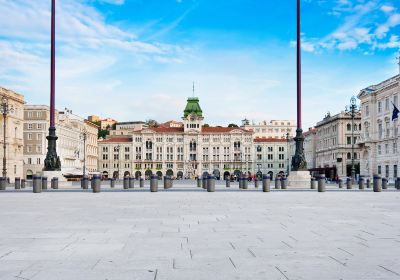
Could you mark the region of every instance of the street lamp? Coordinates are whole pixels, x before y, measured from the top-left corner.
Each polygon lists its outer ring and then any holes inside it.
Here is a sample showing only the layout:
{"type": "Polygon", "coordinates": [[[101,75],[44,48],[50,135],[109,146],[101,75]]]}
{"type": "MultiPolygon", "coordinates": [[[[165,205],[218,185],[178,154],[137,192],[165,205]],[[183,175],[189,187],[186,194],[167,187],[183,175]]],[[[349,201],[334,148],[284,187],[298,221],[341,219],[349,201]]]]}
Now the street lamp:
{"type": "Polygon", "coordinates": [[[287,143],[287,147],[286,151],[287,149],[286,155],[287,153],[287,176],[289,176],[289,169],[290,171],[289,164],[290,166],[289,161],[290,154],[289,151],[289,135],[291,134],[287,133],[286,136],[287,143]]]}
{"type": "Polygon", "coordinates": [[[355,116],[358,111],[358,107],[356,103],[356,99],[353,95],[350,100],[350,104],[348,109],[346,105],[346,113],[350,114],[352,120],[351,131],[352,139],[351,137],[351,142],[352,146],[351,149],[352,153],[351,154],[351,178],[353,185],[355,181],[355,174],[354,155],[354,130],[354,122],[355,116]]]}
{"type": "Polygon", "coordinates": [[[1,111],[2,115],[3,113],[3,129],[4,127],[3,136],[3,177],[6,178],[7,176],[7,169],[6,164],[7,166],[6,153],[6,119],[8,114],[14,112],[14,109],[12,105],[10,107],[8,103],[8,98],[5,96],[3,96],[2,98],[1,111]]]}
{"type": "Polygon", "coordinates": [[[86,174],[86,147],[87,133],[86,129],[84,129],[81,134],[80,137],[82,141],[83,139],[83,178],[85,178],[86,174]]]}
{"type": "Polygon", "coordinates": [[[118,158],[117,173],[117,179],[119,179],[120,169],[120,151],[121,145],[118,144],[118,145],[114,147],[114,152],[118,152],[118,158]]]}

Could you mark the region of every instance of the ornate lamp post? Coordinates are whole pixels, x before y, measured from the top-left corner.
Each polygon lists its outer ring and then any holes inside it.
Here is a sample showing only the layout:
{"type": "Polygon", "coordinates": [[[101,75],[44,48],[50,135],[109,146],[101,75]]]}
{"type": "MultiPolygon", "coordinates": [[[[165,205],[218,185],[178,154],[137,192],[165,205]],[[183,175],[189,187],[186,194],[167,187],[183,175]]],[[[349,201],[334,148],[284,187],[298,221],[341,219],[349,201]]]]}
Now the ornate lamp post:
{"type": "Polygon", "coordinates": [[[80,137],[82,141],[83,139],[83,177],[87,176],[86,175],[86,147],[87,133],[86,129],[84,129],[81,134],[80,137]]]}
{"type": "Polygon", "coordinates": [[[46,137],[48,141],[47,154],[44,163],[44,171],[61,171],[61,163],[56,150],[56,142],[58,138],[56,135],[55,120],[55,0],[52,0],[51,25],[51,69],[50,100],[50,120],[49,135],[46,137]]]}
{"type": "Polygon", "coordinates": [[[301,108],[301,20],[301,7],[300,0],[297,0],[297,123],[296,136],[294,139],[296,143],[296,149],[295,154],[292,159],[292,171],[307,171],[307,165],[305,160],[304,151],[304,139],[302,127],[301,108]]]}
{"type": "Polygon", "coordinates": [[[351,136],[352,134],[351,141],[352,146],[351,151],[351,178],[353,185],[355,181],[355,174],[354,155],[354,147],[355,143],[354,138],[354,122],[355,116],[358,111],[358,107],[356,103],[356,98],[353,96],[350,100],[350,104],[348,108],[346,106],[346,113],[350,114],[352,120],[351,129],[351,136]]]}
{"type": "Polygon", "coordinates": [[[290,155],[289,150],[289,135],[291,134],[287,133],[286,135],[287,145],[287,149],[286,147],[287,153],[286,151],[287,157],[287,176],[289,176],[289,170],[290,172],[289,163],[289,159],[290,155]]]}
{"type": "Polygon", "coordinates": [[[12,105],[10,107],[8,103],[8,98],[5,96],[3,96],[2,99],[1,108],[1,112],[3,116],[3,130],[4,128],[3,135],[3,170],[2,174],[4,178],[7,178],[7,168],[6,149],[6,123],[7,115],[14,112],[14,109],[12,105]]]}

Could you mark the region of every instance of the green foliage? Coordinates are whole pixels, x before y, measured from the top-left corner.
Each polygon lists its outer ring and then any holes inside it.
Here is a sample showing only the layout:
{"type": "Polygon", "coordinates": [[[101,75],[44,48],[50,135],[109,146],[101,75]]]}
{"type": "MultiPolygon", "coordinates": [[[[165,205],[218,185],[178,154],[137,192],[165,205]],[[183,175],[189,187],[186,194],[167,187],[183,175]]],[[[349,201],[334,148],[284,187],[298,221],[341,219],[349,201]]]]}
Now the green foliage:
{"type": "Polygon", "coordinates": [[[98,138],[106,138],[107,135],[109,135],[109,130],[103,130],[99,129],[98,132],[98,138]]]}
{"type": "Polygon", "coordinates": [[[238,127],[238,125],[232,123],[227,126],[229,127],[238,127]]]}
{"type": "Polygon", "coordinates": [[[205,124],[201,127],[210,127],[210,125],[209,124],[205,124]]]}

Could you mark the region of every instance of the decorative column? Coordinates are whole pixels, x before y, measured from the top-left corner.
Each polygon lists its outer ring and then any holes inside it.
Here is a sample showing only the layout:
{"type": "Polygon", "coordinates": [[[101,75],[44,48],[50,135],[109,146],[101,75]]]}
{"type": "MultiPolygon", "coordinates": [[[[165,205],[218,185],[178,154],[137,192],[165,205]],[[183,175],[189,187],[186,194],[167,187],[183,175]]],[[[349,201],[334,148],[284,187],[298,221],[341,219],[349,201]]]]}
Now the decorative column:
{"type": "Polygon", "coordinates": [[[56,135],[55,120],[55,0],[52,0],[51,25],[51,74],[50,97],[50,120],[49,135],[46,137],[48,141],[47,154],[44,163],[44,171],[61,171],[61,163],[56,150],[56,142],[58,138],[56,135]]]}
{"type": "Polygon", "coordinates": [[[296,146],[295,154],[292,159],[292,171],[307,171],[307,165],[305,160],[304,149],[304,139],[302,127],[301,102],[301,7],[300,0],[297,0],[297,122],[296,137],[294,138],[296,146]]]}

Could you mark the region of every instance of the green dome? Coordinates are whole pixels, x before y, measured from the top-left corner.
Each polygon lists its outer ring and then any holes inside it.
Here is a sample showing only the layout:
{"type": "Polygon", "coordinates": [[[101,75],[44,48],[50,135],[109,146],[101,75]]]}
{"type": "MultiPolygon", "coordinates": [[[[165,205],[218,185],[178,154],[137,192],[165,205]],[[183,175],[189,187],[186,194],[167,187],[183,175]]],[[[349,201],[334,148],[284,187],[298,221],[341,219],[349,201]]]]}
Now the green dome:
{"type": "Polygon", "coordinates": [[[199,99],[196,97],[189,97],[187,101],[187,104],[184,110],[184,117],[186,118],[188,115],[193,114],[197,115],[198,117],[202,117],[202,110],[199,104],[199,99]]]}

